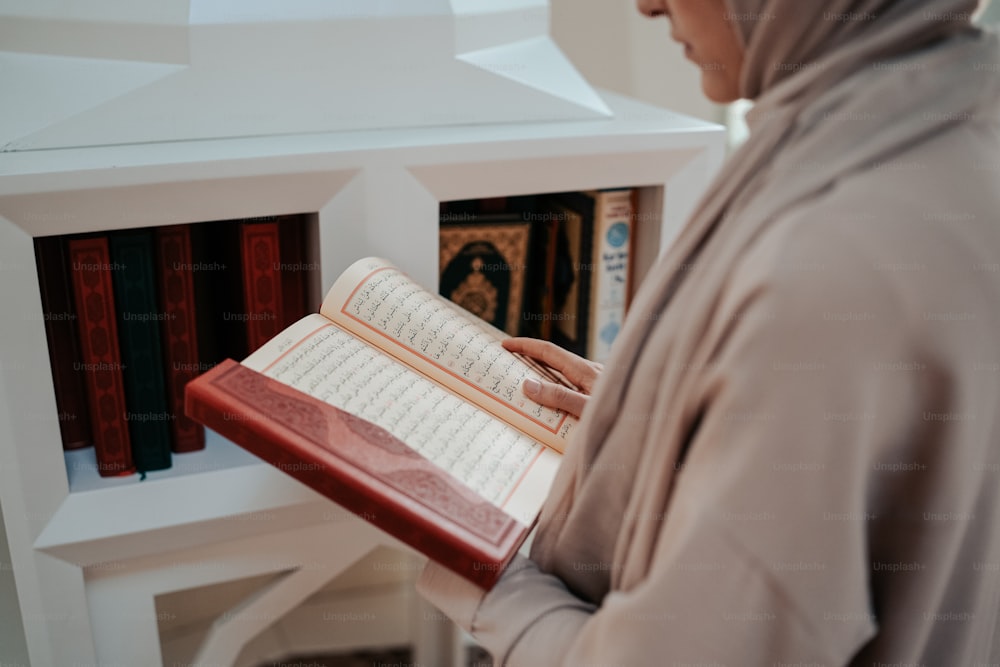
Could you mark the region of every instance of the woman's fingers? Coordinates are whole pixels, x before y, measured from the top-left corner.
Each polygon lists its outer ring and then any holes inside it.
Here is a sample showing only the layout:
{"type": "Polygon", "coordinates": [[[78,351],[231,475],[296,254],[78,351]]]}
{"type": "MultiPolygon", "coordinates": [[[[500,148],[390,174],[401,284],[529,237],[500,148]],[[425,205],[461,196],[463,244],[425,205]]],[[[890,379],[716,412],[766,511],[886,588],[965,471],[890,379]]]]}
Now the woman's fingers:
{"type": "Polygon", "coordinates": [[[559,372],[578,388],[584,394],[590,393],[596,380],[602,369],[601,365],[574,354],[551,342],[538,339],[523,337],[514,337],[503,340],[503,345],[507,350],[530,357],[559,372]]]}
{"type": "Polygon", "coordinates": [[[576,355],[553,343],[537,339],[522,337],[516,337],[503,340],[503,345],[508,351],[526,356],[562,374],[577,390],[551,381],[529,379],[524,382],[523,390],[528,397],[545,406],[562,410],[579,417],[582,413],[595,382],[602,369],[601,365],[576,355]]]}
{"type": "Polygon", "coordinates": [[[586,395],[559,384],[529,379],[524,382],[523,389],[526,395],[533,400],[548,407],[562,410],[577,417],[581,415],[587,401],[586,395]]]}

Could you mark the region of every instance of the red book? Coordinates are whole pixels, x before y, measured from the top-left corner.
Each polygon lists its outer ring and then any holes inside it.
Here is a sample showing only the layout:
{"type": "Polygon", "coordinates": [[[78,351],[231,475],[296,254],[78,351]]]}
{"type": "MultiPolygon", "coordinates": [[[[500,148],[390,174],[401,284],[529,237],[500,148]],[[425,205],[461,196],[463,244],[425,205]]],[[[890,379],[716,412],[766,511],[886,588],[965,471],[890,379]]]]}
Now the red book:
{"type": "Polygon", "coordinates": [[[134,473],[126,413],[126,403],[118,336],[109,247],[105,236],[68,239],[71,281],[73,286],[81,347],[82,367],[86,381],[93,439],[99,475],[104,476],[117,476],[134,473]]]}
{"type": "Polygon", "coordinates": [[[186,385],[186,410],[189,416],[401,541],[483,587],[493,585],[537,519],[559,465],[560,455],[578,421],[572,416],[531,401],[518,390],[525,378],[541,378],[549,371],[502,348],[503,333],[421,285],[383,259],[367,258],[355,262],[331,286],[320,309],[280,332],[239,364],[229,359],[186,385]]]}
{"type": "Polygon", "coordinates": [[[155,232],[156,264],[158,271],[158,285],[160,302],[165,317],[162,323],[164,363],[169,409],[173,417],[171,424],[171,447],[173,452],[180,453],[205,449],[205,429],[184,414],[184,388],[188,382],[201,372],[197,332],[196,306],[193,275],[194,267],[190,229],[189,224],[158,227],[155,232]]]}
{"type": "Polygon", "coordinates": [[[92,444],[85,378],[81,368],[81,354],[77,329],[77,316],[74,305],[65,245],[61,237],[43,237],[35,239],[36,258],[52,375],[63,449],[69,450],[87,447],[92,444]]]}
{"type": "Polygon", "coordinates": [[[485,588],[493,586],[505,566],[525,537],[528,528],[475,494],[385,430],[229,359],[187,385],[187,412],[192,417],[355,514],[485,588]]]}
{"type": "Polygon", "coordinates": [[[282,290],[281,281],[280,224],[277,220],[264,222],[243,221],[240,225],[239,240],[242,256],[242,277],[246,324],[247,342],[250,351],[257,349],[280,331],[283,325],[282,290]]]}

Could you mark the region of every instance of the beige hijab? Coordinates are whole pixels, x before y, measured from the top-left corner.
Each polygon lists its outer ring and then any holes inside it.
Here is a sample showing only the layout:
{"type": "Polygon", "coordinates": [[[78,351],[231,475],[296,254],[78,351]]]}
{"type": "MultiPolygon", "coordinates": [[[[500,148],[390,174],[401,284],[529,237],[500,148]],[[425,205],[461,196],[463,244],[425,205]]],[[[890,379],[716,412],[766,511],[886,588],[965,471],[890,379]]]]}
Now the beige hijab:
{"type": "Polygon", "coordinates": [[[710,363],[712,350],[706,349],[713,308],[735,263],[753,239],[788,208],[819,194],[841,175],[869,166],[926,137],[975,106],[982,80],[972,76],[966,64],[987,41],[969,24],[976,0],[728,0],[747,52],[741,82],[743,94],[757,103],[748,118],[752,137],[726,164],[676,242],[646,277],[544,510],[531,554],[543,570],[554,572],[582,597],[598,602],[611,590],[632,588],[645,577],[668,506],[676,472],[700,419],[684,399],[693,392],[699,369],[710,363]],[[919,56],[936,75],[908,81],[898,68],[878,63],[919,56]],[[576,540],[594,525],[620,525],[615,540],[576,540]],[[968,33],[958,46],[917,56],[913,53],[956,33],[968,33]],[[581,562],[607,564],[607,577],[572,565],[581,562]]]}

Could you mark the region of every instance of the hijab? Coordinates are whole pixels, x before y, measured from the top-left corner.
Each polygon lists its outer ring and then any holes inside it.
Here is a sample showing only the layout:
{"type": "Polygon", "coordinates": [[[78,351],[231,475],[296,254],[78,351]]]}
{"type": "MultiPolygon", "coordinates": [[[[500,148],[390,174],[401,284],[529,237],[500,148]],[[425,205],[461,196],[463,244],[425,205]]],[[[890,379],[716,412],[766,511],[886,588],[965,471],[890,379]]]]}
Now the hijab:
{"type": "Polygon", "coordinates": [[[967,63],[977,58],[995,58],[995,45],[970,25],[976,0],[728,0],[731,18],[746,48],[740,83],[742,94],[756,102],[747,119],[752,135],[727,161],[673,245],[661,256],[645,278],[568,451],[542,513],[531,557],[584,598],[599,601],[611,590],[630,590],[648,573],[677,473],[700,417],[683,399],[693,393],[698,371],[712,360],[706,341],[713,310],[732,268],[755,238],[784,211],[819,195],[841,176],[862,169],[938,131],[977,104],[982,79],[973,76],[967,63]],[[610,540],[579,539],[596,525],[613,525],[618,532],[610,540]],[[605,577],[574,565],[582,562],[600,563],[605,577]],[[899,65],[915,59],[924,65],[903,71],[899,65]],[[947,40],[949,49],[934,48],[947,40]]]}
{"type": "Polygon", "coordinates": [[[781,91],[786,99],[811,91],[817,93],[859,68],[909,52],[968,29],[978,0],[828,0],[821,2],[778,0],[727,0],[732,18],[745,50],[745,62],[740,83],[741,97],[754,100],[804,70],[805,76],[795,76],[795,84],[781,91]]]}

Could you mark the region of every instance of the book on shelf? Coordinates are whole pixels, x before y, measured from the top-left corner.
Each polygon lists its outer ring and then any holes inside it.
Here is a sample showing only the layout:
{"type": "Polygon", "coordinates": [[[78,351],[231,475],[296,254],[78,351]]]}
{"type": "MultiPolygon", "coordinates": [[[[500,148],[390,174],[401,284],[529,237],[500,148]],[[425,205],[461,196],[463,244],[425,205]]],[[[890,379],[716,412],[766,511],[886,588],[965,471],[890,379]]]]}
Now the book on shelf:
{"type": "Polygon", "coordinates": [[[131,442],[133,463],[140,474],[171,467],[171,422],[173,416],[168,407],[160,330],[166,315],[159,307],[154,265],[155,257],[152,230],[137,229],[110,232],[108,240],[117,313],[126,403],[126,420],[131,442]]]}
{"type": "Polygon", "coordinates": [[[623,324],[629,301],[631,270],[632,238],[634,234],[633,189],[624,188],[607,190],[561,193],[550,198],[547,205],[554,218],[563,252],[562,266],[572,270],[569,287],[557,293],[551,335],[553,341],[572,352],[598,362],[605,361],[623,324]]]}
{"type": "Polygon", "coordinates": [[[283,267],[304,265],[304,243],[299,242],[305,216],[291,215],[287,216],[271,216],[204,223],[197,238],[195,261],[215,268],[200,279],[195,289],[206,298],[199,305],[199,323],[203,322],[211,334],[204,337],[204,360],[211,365],[228,357],[242,358],[278,333],[290,318],[290,313],[304,307],[309,273],[300,271],[282,271],[283,267]],[[285,301],[292,297],[287,309],[285,301]]]}
{"type": "Polygon", "coordinates": [[[112,265],[106,236],[96,235],[68,239],[67,249],[81,349],[81,367],[84,373],[97,469],[100,476],[116,476],[135,473],[126,416],[126,405],[122,363],[119,345],[117,314],[112,278],[112,265]]]}
{"type": "Polygon", "coordinates": [[[459,223],[444,215],[441,220],[439,234],[439,292],[475,315],[512,335],[520,334],[526,295],[531,233],[531,223],[518,213],[476,214],[469,219],[459,218],[459,223]]]}
{"type": "Polygon", "coordinates": [[[312,277],[318,273],[318,265],[310,262],[307,250],[307,236],[304,215],[287,215],[279,217],[280,279],[282,290],[282,317],[278,325],[282,329],[308,314],[316,307],[308,303],[309,288],[312,277]]]}
{"type": "Polygon", "coordinates": [[[154,230],[158,295],[164,317],[161,323],[161,333],[163,349],[163,363],[170,416],[171,448],[175,454],[205,449],[205,429],[186,416],[183,409],[184,391],[187,382],[197,376],[202,369],[199,351],[194,270],[195,269],[192,238],[192,226],[183,224],[159,227],[154,230]]]}
{"type": "Polygon", "coordinates": [[[245,307],[247,342],[250,351],[255,350],[280,331],[283,318],[281,262],[280,223],[276,218],[261,221],[249,220],[239,222],[239,246],[242,250],[242,264],[243,302],[245,307]]]}
{"type": "Polygon", "coordinates": [[[76,329],[78,316],[74,307],[72,288],[69,276],[70,267],[63,238],[56,236],[35,238],[34,242],[45,326],[61,438],[64,450],[72,450],[91,446],[92,439],[85,380],[82,363],[82,354],[76,329]]]}
{"type": "Polygon", "coordinates": [[[598,362],[604,362],[610,354],[611,347],[622,327],[629,304],[632,270],[632,246],[634,234],[634,192],[631,188],[588,192],[584,194],[594,202],[594,222],[592,247],[590,303],[591,313],[588,323],[587,346],[586,356],[598,362]]]}
{"type": "Polygon", "coordinates": [[[553,377],[550,371],[501,347],[507,334],[418,283],[384,259],[366,258],[353,263],[333,284],[318,311],[289,326],[241,362],[227,360],[186,385],[186,410],[192,417],[403,542],[484,587],[490,587],[531,530],[559,464],[560,455],[577,422],[572,415],[534,403],[520,389],[525,378],[553,377]]]}
{"type": "Polygon", "coordinates": [[[199,363],[198,373],[207,370],[228,356],[247,355],[245,325],[227,315],[238,311],[242,306],[242,301],[239,277],[239,252],[232,224],[224,221],[211,221],[183,225],[188,228],[191,241],[192,265],[192,287],[194,291],[194,314],[199,363]]]}
{"type": "Polygon", "coordinates": [[[529,259],[528,278],[529,289],[525,299],[527,307],[522,322],[522,335],[549,341],[553,339],[553,325],[557,316],[556,303],[562,302],[573,281],[572,267],[568,255],[567,242],[556,215],[549,211],[534,211],[529,214],[532,226],[531,254],[529,259]]]}

